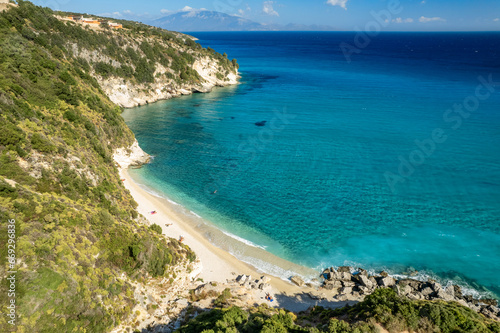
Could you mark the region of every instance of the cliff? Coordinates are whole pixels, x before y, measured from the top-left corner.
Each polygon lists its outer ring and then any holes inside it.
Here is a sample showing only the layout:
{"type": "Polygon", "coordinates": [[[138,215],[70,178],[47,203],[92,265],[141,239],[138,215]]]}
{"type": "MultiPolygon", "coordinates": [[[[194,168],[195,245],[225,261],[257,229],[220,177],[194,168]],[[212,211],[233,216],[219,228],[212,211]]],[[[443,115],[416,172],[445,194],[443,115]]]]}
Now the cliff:
{"type": "Polygon", "coordinates": [[[193,37],[132,22],[122,21],[124,29],[86,29],[84,36],[80,36],[82,28],[76,23],[66,19],[64,14],[56,16],[64,26],[60,29],[64,36],[65,41],[63,46],[78,60],[84,70],[97,80],[101,88],[114,104],[124,107],[132,107],[195,92],[209,92],[213,87],[236,84],[238,79],[238,65],[236,60],[229,61],[226,56],[209,49],[205,49],[195,42],[193,37]]]}

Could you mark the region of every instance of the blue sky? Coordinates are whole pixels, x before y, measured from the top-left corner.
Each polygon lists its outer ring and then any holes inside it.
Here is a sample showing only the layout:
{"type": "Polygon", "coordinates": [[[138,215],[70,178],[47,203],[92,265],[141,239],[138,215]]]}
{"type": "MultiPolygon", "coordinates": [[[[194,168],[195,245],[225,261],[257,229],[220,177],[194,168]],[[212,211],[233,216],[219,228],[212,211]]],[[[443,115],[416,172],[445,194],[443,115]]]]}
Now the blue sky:
{"type": "Polygon", "coordinates": [[[241,16],[257,22],[273,24],[289,24],[287,23],[328,25],[343,30],[365,30],[366,25],[375,22],[380,22],[381,29],[389,31],[467,31],[488,30],[500,31],[500,0],[309,0],[305,1],[293,0],[193,0],[189,1],[155,0],[132,1],[124,0],[88,0],[84,1],[70,0],[33,0],[35,4],[50,7],[54,9],[136,20],[146,22],[151,19],[161,17],[180,10],[204,9],[221,11],[229,14],[241,16]]]}

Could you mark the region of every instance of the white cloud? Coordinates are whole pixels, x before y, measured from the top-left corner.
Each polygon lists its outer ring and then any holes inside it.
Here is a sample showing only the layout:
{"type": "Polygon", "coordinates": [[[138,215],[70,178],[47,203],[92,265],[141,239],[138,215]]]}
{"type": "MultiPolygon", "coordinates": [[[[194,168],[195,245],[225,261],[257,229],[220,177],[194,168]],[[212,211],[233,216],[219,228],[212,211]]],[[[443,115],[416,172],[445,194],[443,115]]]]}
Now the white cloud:
{"type": "Polygon", "coordinates": [[[338,6],[347,10],[346,5],[348,1],[349,0],[328,0],[327,3],[333,6],[338,6]]]}
{"type": "Polygon", "coordinates": [[[500,18],[496,18],[492,20],[495,22],[499,22],[500,20],[500,18]]]}
{"type": "Polygon", "coordinates": [[[186,13],[182,16],[185,17],[192,17],[196,16],[199,12],[206,11],[208,10],[205,8],[199,8],[199,9],[188,6],[185,6],[185,7],[177,11],[179,13],[186,13]]]}
{"type": "Polygon", "coordinates": [[[397,18],[392,20],[393,23],[399,23],[397,24],[406,23],[412,23],[415,21],[411,18],[401,19],[403,18],[399,17],[397,18]]]}
{"type": "Polygon", "coordinates": [[[423,23],[434,22],[446,22],[446,20],[440,17],[426,17],[422,16],[419,18],[419,22],[423,23]]]}
{"type": "Polygon", "coordinates": [[[263,6],[263,12],[268,15],[275,16],[279,16],[279,13],[274,10],[273,5],[276,2],[272,1],[264,1],[263,6]]]}
{"type": "Polygon", "coordinates": [[[423,0],[419,3],[423,5],[426,4],[426,0],[423,0]]]}
{"type": "Polygon", "coordinates": [[[117,18],[123,18],[126,16],[141,16],[138,14],[136,14],[130,10],[125,10],[121,12],[117,11],[110,13],[111,12],[102,13],[98,14],[99,16],[117,18]]]}
{"type": "Polygon", "coordinates": [[[251,12],[251,9],[248,4],[246,4],[246,8],[244,9],[242,8],[238,9],[236,16],[238,16],[242,17],[246,15],[247,13],[251,12]]]}
{"type": "Polygon", "coordinates": [[[169,14],[174,12],[167,9],[162,9],[159,11],[163,14],[169,14]]]}

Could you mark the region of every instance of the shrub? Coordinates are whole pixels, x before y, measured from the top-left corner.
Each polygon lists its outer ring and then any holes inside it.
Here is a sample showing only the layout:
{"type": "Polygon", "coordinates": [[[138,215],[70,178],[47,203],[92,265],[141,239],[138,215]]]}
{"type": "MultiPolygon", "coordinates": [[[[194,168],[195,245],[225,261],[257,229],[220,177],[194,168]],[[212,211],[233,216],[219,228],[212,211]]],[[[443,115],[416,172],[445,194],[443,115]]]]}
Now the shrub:
{"type": "Polygon", "coordinates": [[[223,290],[223,291],[214,301],[214,305],[217,306],[223,306],[228,304],[228,301],[232,296],[229,288],[227,288],[223,290]]]}
{"type": "Polygon", "coordinates": [[[36,133],[32,135],[31,140],[32,148],[37,150],[41,152],[48,153],[55,152],[56,148],[48,139],[44,138],[41,134],[37,133],[36,133]]]}
{"type": "Polygon", "coordinates": [[[0,124],[0,145],[6,146],[9,145],[14,145],[25,142],[25,136],[23,132],[15,125],[9,122],[3,121],[0,124]]]}
{"type": "Polygon", "coordinates": [[[155,224],[153,224],[149,226],[149,229],[161,235],[162,233],[162,229],[159,225],[155,224]]]}
{"type": "Polygon", "coordinates": [[[115,70],[115,68],[111,65],[109,63],[101,62],[97,62],[94,66],[95,72],[105,78],[109,77],[109,76],[114,74],[115,70]]]}
{"type": "Polygon", "coordinates": [[[0,181],[0,196],[9,197],[13,198],[17,197],[17,190],[16,188],[1,180],[0,181]]]}
{"type": "Polygon", "coordinates": [[[78,115],[74,112],[76,111],[71,110],[67,110],[63,115],[64,118],[71,122],[76,122],[78,119],[78,115]]]}

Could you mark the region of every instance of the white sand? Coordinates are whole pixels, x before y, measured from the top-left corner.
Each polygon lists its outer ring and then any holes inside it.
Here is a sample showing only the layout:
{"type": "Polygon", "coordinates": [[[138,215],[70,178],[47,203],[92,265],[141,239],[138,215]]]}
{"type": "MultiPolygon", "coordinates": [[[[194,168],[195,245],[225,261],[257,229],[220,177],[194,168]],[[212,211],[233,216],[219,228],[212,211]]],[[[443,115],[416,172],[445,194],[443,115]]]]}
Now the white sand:
{"type": "MultiPolygon", "coordinates": [[[[155,196],[148,193],[136,184],[129,175],[126,169],[120,169],[120,178],[125,179],[124,184],[138,204],[138,211],[143,215],[151,222],[161,226],[166,236],[178,239],[182,235],[185,243],[196,253],[202,264],[202,269],[199,277],[207,281],[225,282],[232,279],[241,274],[249,274],[256,278],[265,275],[249,265],[240,261],[229,253],[217,247],[212,244],[184,221],[182,216],[168,207],[166,200],[155,196]],[[151,214],[152,211],[156,211],[156,214],[151,214]],[[166,224],[173,224],[167,227],[166,224]]],[[[295,289],[295,286],[289,283],[275,277],[269,276],[271,279],[271,284],[287,289],[295,289]]]]}
{"type": "MultiPolygon", "coordinates": [[[[307,287],[300,287],[276,277],[264,274],[255,268],[239,260],[229,253],[213,245],[185,220],[186,217],[170,208],[168,201],[148,193],[133,181],[126,169],[120,168],[120,177],[124,180],[124,184],[138,204],[138,211],[152,223],[160,225],[166,236],[178,239],[182,234],[184,238],[183,242],[189,246],[196,254],[197,258],[201,261],[201,273],[197,276],[206,282],[213,281],[224,283],[235,278],[239,275],[244,274],[257,278],[264,275],[270,278],[271,294],[275,296],[275,302],[268,305],[283,307],[291,311],[300,311],[314,305],[320,305],[330,307],[344,306],[347,302],[334,301],[329,294],[328,299],[322,300],[312,299],[308,293],[321,294],[317,290],[307,287]],[[157,214],[150,214],[155,210],[157,214]]],[[[257,303],[263,302],[263,292],[259,290],[249,292],[257,303]]],[[[276,257],[267,252],[267,260],[276,257]]]]}

